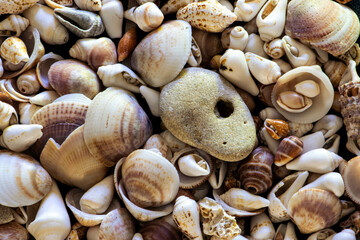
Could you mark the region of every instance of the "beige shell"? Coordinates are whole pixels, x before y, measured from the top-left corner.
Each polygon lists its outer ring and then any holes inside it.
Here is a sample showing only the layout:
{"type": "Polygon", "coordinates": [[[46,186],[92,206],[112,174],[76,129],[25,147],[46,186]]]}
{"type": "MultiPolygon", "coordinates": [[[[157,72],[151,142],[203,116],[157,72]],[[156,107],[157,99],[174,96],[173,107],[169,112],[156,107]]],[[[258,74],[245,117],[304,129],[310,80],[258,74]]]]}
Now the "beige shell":
{"type": "Polygon", "coordinates": [[[96,39],[88,38],[80,39],[70,48],[69,53],[70,56],[84,62],[87,62],[90,67],[95,70],[102,66],[109,65],[117,63],[116,47],[114,43],[111,39],[104,37],[96,39]]]}
{"type": "Polygon", "coordinates": [[[297,137],[301,137],[311,130],[313,128],[313,124],[311,123],[307,123],[305,124],[293,122],[289,122],[290,130],[290,131],[289,135],[293,135],[297,137]]]}
{"type": "Polygon", "coordinates": [[[311,66],[316,64],[316,55],[312,50],[312,49],[305,45],[288,36],[284,36],[282,39],[282,45],[284,49],[286,55],[289,61],[294,68],[302,66],[311,66]]]}
{"type": "Polygon", "coordinates": [[[292,222],[288,222],[285,226],[285,224],[280,224],[279,227],[278,227],[274,237],[274,240],[284,240],[282,239],[291,240],[297,240],[297,238],[294,224],[292,222]]]}
{"type": "Polygon", "coordinates": [[[221,32],[236,20],[238,18],[235,14],[215,0],[207,0],[207,1],[191,3],[182,8],[177,11],[176,18],[180,20],[184,20],[190,23],[191,26],[199,29],[211,32],[221,32]]]}
{"type": "Polygon", "coordinates": [[[330,60],[324,64],[324,72],[326,73],[330,80],[334,88],[337,89],[341,80],[342,76],[347,68],[347,67],[343,62],[334,60],[330,60]]]}
{"type": "Polygon", "coordinates": [[[197,2],[197,0],[170,0],[161,7],[161,10],[164,15],[165,15],[177,12],[180,8],[184,7],[189,4],[195,2],[197,2]]]}
{"type": "Polygon", "coordinates": [[[16,84],[19,91],[23,94],[27,95],[36,94],[40,89],[40,84],[37,78],[35,69],[31,69],[21,74],[16,81],[16,84]]]}
{"type": "Polygon", "coordinates": [[[0,225],[8,223],[14,220],[14,217],[12,211],[10,207],[5,207],[7,206],[0,205],[0,225]]]}
{"type": "Polygon", "coordinates": [[[125,208],[118,208],[110,211],[102,221],[100,225],[99,232],[99,240],[104,240],[108,239],[115,240],[131,240],[135,232],[135,224],[133,219],[129,213],[125,208]]]}
{"type": "Polygon", "coordinates": [[[343,172],[341,173],[344,180],[346,193],[350,198],[353,201],[358,204],[360,203],[359,188],[358,184],[355,183],[357,182],[353,180],[358,177],[359,172],[359,168],[360,158],[357,156],[348,161],[345,168],[343,172]]]}
{"type": "Polygon", "coordinates": [[[247,45],[246,46],[244,50],[244,53],[249,52],[251,52],[260,56],[264,58],[269,58],[269,57],[264,50],[263,45],[264,47],[265,42],[261,39],[259,35],[254,33],[251,33],[249,36],[247,45]]]}
{"type": "Polygon", "coordinates": [[[260,214],[252,217],[250,221],[250,236],[256,239],[273,239],[273,238],[275,234],[275,229],[272,222],[266,214],[267,213],[262,213],[260,214]]]}
{"type": "Polygon", "coordinates": [[[0,36],[14,36],[19,37],[22,32],[27,28],[29,24],[29,20],[20,16],[21,15],[11,15],[8,17],[0,22],[0,36]]]}
{"type": "Polygon", "coordinates": [[[310,235],[307,239],[308,240],[318,240],[325,239],[325,240],[332,235],[336,233],[333,229],[329,228],[325,228],[325,229],[320,230],[310,235]]]}
{"type": "Polygon", "coordinates": [[[1,5],[0,10],[0,15],[5,14],[19,14],[39,1],[40,0],[15,0],[9,1],[5,0],[1,0],[0,5],[1,5]]]}
{"type": "Polygon", "coordinates": [[[60,146],[54,139],[50,138],[47,142],[42,151],[40,156],[40,160],[45,169],[57,180],[68,185],[75,186],[85,190],[88,189],[96,183],[103,179],[108,169],[99,161],[92,156],[85,145],[83,134],[84,134],[84,127],[82,126],[74,130],[65,140],[60,146]],[[58,165],[60,161],[62,165],[58,165]]]}
{"type": "Polygon", "coordinates": [[[324,190],[312,188],[308,189],[301,190],[294,194],[289,201],[288,206],[288,210],[290,215],[292,219],[299,229],[301,233],[307,234],[312,233],[317,231],[331,226],[338,222],[341,214],[342,209],[340,201],[333,193],[324,190]]]}
{"type": "Polygon", "coordinates": [[[306,185],[299,190],[314,188],[321,189],[334,193],[337,197],[341,197],[344,193],[345,189],[344,184],[344,182],[340,173],[335,172],[331,172],[322,175],[314,181],[306,185]]]}
{"type": "Polygon", "coordinates": [[[43,91],[39,93],[34,96],[32,96],[29,100],[30,103],[33,104],[40,106],[44,106],[53,102],[58,98],[60,97],[58,93],[56,91],[52,90],[46,90],[48,91],[43,91]]]}
{"type": "Polygon", "coordinates": [[[281,75],[281,70],[279,66],[274,62],[270,60],[263,58],[262,57],[250,52],[246,52],[248,53],[245,53],[246,61],[248,65],[250,71],[255,78],[257,80],[263,84],[267,85],[270,84],[275,83],[281,75]]]}
{"type": "Polygon", "coordinates": [[[20,102],[29,102],[30,98],[34,96],[35,95],[28,95],[22,94],[18,88],[17,87],[16,80],[14,79],[2,79],[4,80],[0,80],[0,88],[1,92],[8,94],[8,95],[12,100],[20,102]]]}
{"type": "Polygon", "coordinates": [[[273,59],[273,61],[277,63],[280,67],[282,75],[283,74],[291,70],[292,68],[292,67],[288,62],[281,59],[273,59]]]}
{"type": "Polygon", "coordinates": [[[132,21],[136,23],[141,30],[145,32],[149,32],[157,28],[162,22],[164,18],[163,14],[157,6],[152,2],[148,2],[136,7],[134,7],[126,11],[125,10],[124,17],[127,19],[132,21]]]}
{"type": "Polygon", "coordinates": [[[99,14],[102,20],[106,31],[110,38],[121,38],[122,34],[123,19],[124,11],[123,6],[121,1],[117,0],[103,0],[102,2],[102,6],[100,11],[99,14]]]}
{"type": "Polygon", "coordinates": [[[85,142],[91,154],[97,159],[107,166],[113,166],[122,157],[127,155],[133,151],[143,145],[152,132],[152,125],[146,114],[132,95],[128,92],[119,88],[111,87],[98,94],[91,103],[87,112],[84,128],[84,136],[85,142]]]}
{"type": "Polygon", "coordinates": [[[84,10],[93,11],[100,11],[102,7],[102,5],[101,0],[74,0],[75,3],[80,9],[84,10]]]}
{"type": "Polygon", "coordinates": [[[265,43],[264,46],[264,51],[271,57],[275,59],[278,59],[285,55],[285,51],[282,44],[282,40],[278,38],[276,38],[270,41],[265,43]]]}
{"type": "Polygon", "coordinates": [[[138,72],[142,79],[149,85],[153,87],[159,87],[164,85],[173,80],[178,75],[185,65],[190,55],[192,38],[191,35],[191,27],[187,22],[179,20],[173,20],[162,24],[162,27],[155,30],[150,33],[138,44],[133,53],[131,59],[131,65],[133,70],[138,72]]]}
{"type": "Polygon", "coordinates": [[[162,156],[169,160],[171,160],[172,156],[172,152],[170,148],[163,137],[161,135],[157,134],[153,134],[146,142],[143,147],[145,149],[154,149],[154,148],[158,150],[162,156]]]}
{"type": "Polygon", "coordinates": [[[234,12],[237,16],[237,20],[240,21],[248,22],[252,20],[252,19],[256,20],[255,16],[256,16],[264,4],[265,4],[266,0],[239,0],[237,1],[236,2],[234,12]]]}
{"type": "Polygon", "coordinates": [[[51,90],[52,88],[49,82],[48,76],[48,72],[52,64],[60,60],[64,60],[63,59],[60,55],[58,55],[51,52],[46,54],[42,57],[41,58],[37,64],[36,69],[36,73],[38,80],[42,87],[46,89],[51,90]]]}
{"type": "Polygon", "coordinates": [[[330,110],[333,101],[334,91],[330,81],[326,74],[322,72],[320,67],[316,65],[317,66],[307,66],[299,67],[295,69],[291,70],[280,77],[276,83],[273,90],[272,95],[272,102],[276,109],[285,117],[289,120],[294,122],[303,123],[311,123],[320,119],[330,110]],[[306,109],[299,112],[293,112],[280,106],[277,101],[280,94],[286,91],[294,91],[295,85],[305,80],[312,80],[316,82],[320,87],[320,94],[313,98],[307,98],[312,100],[312,105],[306,109]]]}
{"type": "Polygon", "coordinates": [[[224,49],[232,48],[233,49],[238,49],[242,51],[244,50],[248,42],[248,35],[247,31],[242,27],[240,26],[236,26],[234,27],[228,28],[222,32],[221,38],[221,42],[224,49]]]}
{"type": "Polygon", "coordinates": [[[19,114],[20,118],[19,122],[22,124],[30,124],[30,121],[32,116],[35,112],[41,108],[42,107],[33,104],[27,103],[19,103],[19,114]]]}
{"type": "Polygon", "coordinates": [[[0,56],[5,60],[13,64],[18,64],[21,62],[25,62],[25,63],[29,61],[29,55],[28,55],[25,43],[19,38],[17,37],[9,37],[1,44],[0,49],[0,56]]]}
{"type": "Polygon", "coordinates": [[[69,40],[69,36],[68,32],[64,26],[55,18],[54,14],[54,10],[46,6],[38,4],[36,4],[22,14],[30,21],[30,25],[34,26],[39,32],[42,40],[47,43],[52,45],[56,45],[65,44],[69,40]]]}
{"type": "Polygon", "coordinates": [[[31,205],[39,201],[50,191],[52,180],[50,176],[40,164],[34,159],[28,155],[5,150],[0,150],[0,161],[2,172],[0,176],[1,182],[0,190],[4,193],[8,193],[0,195],[0,204],[6,206],[15,207],[31,205]]]}
{"type": "Polygon", "coordinates": [[[323,133],[325,138],[328,138],[332,136],[340,130],[340,129],[343,125],[343,120],[342,118],[332,114],[327,114],[329,115],[326,115],[315,124],[313,129],[312,130],[313,132],[320,131],[323,133]]]}
{"type": "Polygon", "coordinates": [[[208,181],[213,189],[219,189],[222,185],[226,176],[227,172],[227,162],[216,159],[215,164],[214,170],[211,174],[208,181]]]}
{"type": "Polygon", "coordinates": [[[1,58],[0,59],[0,78],[1,78],[4,72],[4,70],[1,58]]]}
{"type": "Polygon", "coordinates": [[[57,8],[71,7],[73,4],[73,0],[43,0],[46,4],[47,5],[52,8],[54,9],[57,8]]]}
{"type": "Polygon", "coordinates": [[[317,132],[308,134],[300,138],[303,142],[303,150],[302,152],[303,154],[312,150],[318,149],[323,147],[325,143],[325,139],[323,134],[319,131],[317,132]]]}
{"type": "Polygon", "coordinates": [[[10,125],[12,125],[18,123],[18,116],[13,106],[9,104],[4,102],[0,102],[0,130],[3,130],[10,125]]]}
{"type": "Polygon", "coordinates": [[[287,20],[285,30],[286,34],[292,37],[300,39],[308,42],[312,45],[326,51],[335,56],[340,55],[349,50],[356,41],[359,35],[360,29],[359,19],[355,13],[349,8],[329,0],[312,0],[308,1],[297,0],[289,2],[288,9],[287,20]]]}

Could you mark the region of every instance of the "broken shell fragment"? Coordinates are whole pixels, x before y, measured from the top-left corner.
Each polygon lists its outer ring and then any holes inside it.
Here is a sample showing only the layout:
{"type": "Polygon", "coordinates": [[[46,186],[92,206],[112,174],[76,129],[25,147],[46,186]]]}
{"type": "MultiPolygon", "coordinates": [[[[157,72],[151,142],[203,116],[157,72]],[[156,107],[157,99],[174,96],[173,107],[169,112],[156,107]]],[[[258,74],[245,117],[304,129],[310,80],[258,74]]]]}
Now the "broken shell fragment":
{"type": "Polygon", "coordinates": [[[132,53],[135,48],[137,44],[137,38],[136,27],[133,27],[129,29],[120,40],[118,44],[117,52],[118,56],[118,62],[122,62],[123,61],[132,53]]]}
{"type": "Polygon", "coordinates": [[[359,188],[358,183],[357,185],[355,180],[353,179],[357,179],[359,175],[359,171],[360,157],[355,157],[353,158],[347,162],[345,169],[343,170],[341,174],[344,180],[346,193],[350,198],[353,201],[358,204],[360,203],[359,188]]]}
{"type": "Polygon", "coordinates": [[[145,32],[149,32],[155,29],[160,26],[164,18],[163,14],[157,6],[152,2],[148,2],[136,7],[134,7],[126,11],[125,10],[124,16],[125,18],[134,22],[138,25],[139,28],[145,32]]]}

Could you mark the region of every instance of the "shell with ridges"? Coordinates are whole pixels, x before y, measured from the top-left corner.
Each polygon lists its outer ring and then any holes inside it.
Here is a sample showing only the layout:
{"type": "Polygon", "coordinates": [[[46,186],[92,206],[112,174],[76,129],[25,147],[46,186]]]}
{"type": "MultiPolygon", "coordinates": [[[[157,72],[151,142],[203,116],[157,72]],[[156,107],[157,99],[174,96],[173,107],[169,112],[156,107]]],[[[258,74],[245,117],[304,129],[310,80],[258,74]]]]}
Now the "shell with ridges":
{"type": "Polygon", "coordinates": [[[280,142],[275,156],[275,160],[274,162],[276,166],[282,166],[286,164],[295,158],[302,152],[303,148],[303,141],[297,137],[295,136],[290,136],[285,138],[280,142]]]}
{"type": "Polygon", "coordinates": [[[149,32],[155,29],[160,26],[164,18],[163,14],[157,6],[152,2],[148,2],[136,7],[134,7],[126,11],[125,10],[124,17],[127,19],[132,21],[136,23],[141,30],[145,32],[149,32]]]}
{"type": "Polygon", "coordinates": [[[4,41],[3,41],[0,47],[0,54],[3,59],[13,64],[18,64],[21,62],[25,62],[25,63],[29,61],[29,57],[25,43],[19,38],[17,37],[9,37],[4,41]]]}
{"type": "Polygon", "coordinates": [[[93,11],[100,11],[102,7],[102,5],[101,0],[74,0],[75,3],[80,9],[84,10],[93,11]]]}
{"type": "Polygon", "coordinates": [[[266,0],[249,0],[251,1],[245,0],[238,0],[236,3],[235,7],[234,12],[237,16],[237,20],[240,21],[249,22],[250,20],[254,19],[256,20],[255,16],[256,16],[264,4],[265,4],[266,0]]]}
{"type": "Polygon", "coordinates": [[[263,84],[267,85],[270,84],[275,83],[281,75],[281,70],[279,66],[274,62],[270,60],[263,58],[262,57],[250,52],[246,52],[248,53],[245,53],[246,60],[250,71],[252,73],[256,80],[257,80],[263,84]]]}
{"type": "Polygon", "coordinates": [[[324,72],[326,73],[330,80],[334,88],[337,89],[341,80],[342,76],[344,73],[347,67],[342,61],[330,60],[324,64],[324,72]]]}
{"type": "Polygon", "coordinates": [[[342,173],[342,176],[344,180],[346,193],[350,198],[353,201],[358,204],[360,203],[359,187],[357,183],[354,179],[357,179],[359,174],[360,157],[357,156],[348,161],[344,170],[342,173]]]}
{"type": "Polygon", "coordinates": [[[2,0],[0,6],[1,4],[0,11],[0,15],[5,14],[19,14],[33,5],[40,0],[11,0],[13,1],[2,0]]]}
{"type": "Polygon", "coordinates": [[[27,28],[29,24],[29,20],[20,16],[21,15],[11,15],[8,17],[0,22],[0,36],[15,36],[17,37],[27,28]]]}
{"type": "Polygon", "coordinates": [[[37,93],[40,89],[40,84],[37,78],[37,77],[35,69],[31,69],[21,74],[16,81],[16,84],[19,91],[23,94],[29,95],[37,93]]]}
{"type": "Polygon", "coordinates": [[[287,122],[280,119],[273,119],[267,118],[264,123],[264,127],[265,127],[267,131],[271,136],[273,138],[276,140],[278,140],[287,136],[290,130],[289,124],[287,122]]]}
{"type": "Polygon", "coordinates": [[[181,240],[182,236],[180,231],[170,215],[163,218],[147,223],[139,230],[140,236],[139,235],[135,236],[138,237],[132,240],[151,240],[149,239],[155,240],[168,239],[177,240],[181,240]]]}
{"type": "Polygon", "coordinates": [[[135,225],[133,219],[129,213],[125,208],[118,208],[120,209],[115,209],[108,213],[102,221],[100,225],[99,234],[99,240],[111,239],[114,240],[131,240],[135,232],[135,225]]]}
{"type": "Polygon", "coordinates": [[[147,140],[143,147],[145,149],[150,149],[154,148],[158,150],[161,154],[161,155],[169,160],[171,160],[172,156],[172,152],[170,148],[163,137],[162,136],[158,134],[154,134],[147,140]]]}
{"type": "Polygon", "coordinates": [[[123,35],[122,34],[123,16],[124,12],[123,6],[121,1],[117,0],[103,0],[101,9],[99,13],[105,27],[105,29],[110,38],[119,38],[123,35]]]}
{"type": "Polygon", "coordinates": [[[311,123],[301,124],[303,123],[298,123],[290,121],[289,123],[290,129],[289,135],[293,135],[297,137],[301,137],[311,130],[313,128],[313,124],[311,123]]]}
{"type": "Polygon", "coordinates": [[[265,43],[264,46],[264,51],[271,57],[275,59],[278,59],[285,55],[285,51],[282,44],[282,40],[278,38],[277,38],[265,43]]]}

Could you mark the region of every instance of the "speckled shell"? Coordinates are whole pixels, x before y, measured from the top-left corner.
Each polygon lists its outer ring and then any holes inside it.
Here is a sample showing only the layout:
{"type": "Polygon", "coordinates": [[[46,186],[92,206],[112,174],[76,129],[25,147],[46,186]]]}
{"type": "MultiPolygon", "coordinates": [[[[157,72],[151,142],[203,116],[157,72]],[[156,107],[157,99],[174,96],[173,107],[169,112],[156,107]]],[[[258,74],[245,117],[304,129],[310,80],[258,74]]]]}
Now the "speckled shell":
{"type": "Polygon", "coordinates": [[[191,3],[182,8],[178,10],[176,15],[177,19],[188,21],[192,27],[211,32],[221,32],[236,20],[238,18],[235,14],[215,0],[207,0],[207,1],[191,3]]]}
{"type": "Polygon", "coordinates": [[[257,147],[251,154],[248,158],[248,161],[241,165],[238,171],[241,183],[244,189],[254,194],[260,194],[265,192],[271,187],[272,183],[272,171],[271,167],[275,158],[268,148],[264,147],[257,147]]]}
{"type": "Polygon", "coordinates": [[[192,38],[191,37],[191,27],[187,22],[179,20],[173,20],[165,23],[159,28],[148,34],[137,46],[132,54],[131,63],[133,70],[137,71],[145,82],[151,86],[156,87],[162,86],[173,80],[180,72],[186,63],[190,55],[192,38]]]}
{"type": "Polygon", "coordinates": [[[1,0],[0,3],[0,15],[5,14],[19,14],[39,1],[40,0],[1,0]]]}
{"type": "Polygon", "coordinates": [[[0,36],[20,36],[21,33],[27,28],[29,24],[29,20],[19,15],[11,15],[5,19],[1,22],[0,23],[0,36]]]}
{"type": "Polygon", "coordinates": [[[28,62],[29,60],[29,55],[28,55],[25,43],[19,38],[17,37],[9,37],[1,44],[0,49],[0,54],[3,59],[15,65],[20,63],[21,62],[28,62]]]}
{"type": "Polygon", "coordinates": [[[289,3],[288,7],[287,20],[285,28],[286,34],[292,37],[300,39],[308,42],[312,45],[326,51],[335,56],[340,55],[349,50],[356,41],[359,35],[360,29],[359,19],[355,13],[349,8],[345,6],[329,0],[309,0],[305,1],[301,0],[294,0],[289,3]]]}
{"type": "Polygon", "coordinates": [[[180,8],[184,7],[189,4],[195,2],[199,1],[197,0],[169,0],[168,2],[164,4],[161,8],[161,10],[163,13],[165,15],[177,12],[180,8]]]}

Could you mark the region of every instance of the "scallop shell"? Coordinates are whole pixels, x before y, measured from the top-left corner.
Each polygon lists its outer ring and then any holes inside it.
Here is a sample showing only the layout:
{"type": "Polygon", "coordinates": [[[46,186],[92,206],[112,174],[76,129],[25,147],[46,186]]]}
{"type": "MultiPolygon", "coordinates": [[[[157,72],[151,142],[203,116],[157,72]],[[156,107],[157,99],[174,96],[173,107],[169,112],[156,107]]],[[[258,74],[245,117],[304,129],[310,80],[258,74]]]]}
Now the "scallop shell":
{"type": "Polygon", "coordinates": [[[120,209],[115,209],[109,212],[106,216],[102,221],[100,225],[99,234],[99,239],[125,240],[131,240],[135,232],[135,224],[131,216],[128,211],[124,208],[118,208],[120,209]]]}
{"type": "Polygon", "coordinates": [[[121,1],[117,0],[103,0],[102,2],[102,6],[100,11],[99,14],[102,20],[106,31],[110,38],[119,38],[123,35],[122,34],[123,16],[124,12],[123,6],[121,1]]]}
{"type": "Polygon", "coordinates": [[[30,20],[30,25],[35,27],[39,32],[42,40],[51,45],[58,45],[65,44],[69,39],[69,35],[65,27],[55,18],[54,14],[54,10],[46,6],[38,4],[36,4],[30,8],[23,13],[24,17],[30,20]]]}
{"type": "Polygon", "coordinates": [[[252,19],[256,19],[255,17],[258,13],[264,4],[265,4],[266,0],[239,0],[237,1],[236,2],[234,12],[237,16],[237,20],[240,21],[248,22],[252,20],[252,19]]]}
{"type": "Polygon", "coordinates": [[[311,188],[312,189],[308,189],[300,190],[294,194],[289,201],[288,208],[289,213],[292,219],[299,229],[301,233],[307,234],[312,233],[317,231],[331,226],[335,224],[339,220],[341,213],[342,209],[340,201],[333,193],[324,190],[311,188]]]}
{"type": "Polygon", "coordinates": [[[360,29],[359,19],[355,13],[349,8],[329,0],[312,0],[308,1],[297,0],[289,2],[288,9],[287,20],[285,30],[286,34],[292,37],[298,38],[308,42],[312,45],[326,51],[335,56],[340,55],[349,50],[356,41],[359,35],[360,29]]]}
{"type": "Polygon", "coordinates": [[[102,7],[102,5],[101,0],[74,0],[75,3],[80,9],[84,10],[93,11],[100,11],[102,7]]]}
{"type": "Polygon", "coordinates": [[[13,64],[18,64],[21,62],[25,62],[25,63],[29,61],[29,55],[28,55],[25,43],[19,38],[17,37],[9,37],[1,44],[0,49],[0,54],[3,59],[13,64]]]}
{"type": "Polygon", "coordinates": [[[237,16],[232,12],[224,6],[218,2],[213,0],[207,0],[207,1],[191,3],[182,8],[177,11],[176,18],[180,20],[184,20],[189,22],[191,26],[199,29],[211,32],[221,32],[236,20],[237,16]]]}
{"type": "Polygon", "coordinates": [[[56,8],[53,13],[57,20],[62,24],[70,31],[76,35],[81,38],[92,37],[97,36],[103,33],[105,29],[100,16],[94,13],[87,11],[68,8],[62,8],[64,9],[56,8]]]}
{"type": "Polygon", "coordinates": [[[118,58],[118,62],[121,62],[125,60],[133,51],[137,45],[137,38],[136,29],[137,28],[133,27],[129,29],[120,40],[118,46],[117,50],[118,58]]]}
{"type": "Polygon", "coordinates": [[[11,207],[15,207],[31,205],[41,200],[50,190],[52,182],[50,175],[44,170],[37,161],[28,155],[5,150],[0,150],[0,163],[3,170],[1,177],[1,191],[7,194],[2,194],[0,198],[0,204],[11,207]]]}
{"type": "Polygon", "coordinates": [[[110,87],[96,96],[90,105],[86,117],[84,129],[84,138],[89,150],[94,157],[100,160],[107,166],[113,166],[121,157],[126,155],[143,145],[152,132],[152,125],[146,114],[139,105],[133,96],[128,92],[118,88],[110,87]]]}
{"type": "Polygon", "coordinates": [[[186,21],[174,20],[162,24],[162,27],[153,31],[144,38],[137,46],[132,54],[131,63],[133,69],[138,72],[144,81],[151,86],[156,87],[162,86],[173,80],[180,72],[186,63],[189,57],[191,49],[191,27],[186,21]]]}
{"type": "Polygon", "coordinates": [[[1,6],[0,11],[0,15],[5,14],[19,14],[33,5],[40,0],[15,0],[9,1],[5,0],[1,0],[0,4],[1,6]]]}
{"type": "Polygon", "coordinates": [[[160,26],[164,18],[163,14],[157,6],[152,2],[148,2],[136,7],[134,7],[126,11],[125,10],[124,17],[127,19],[132,21],[136,23],[141,30],[145,32],[149,32],[155,29],[160,26]]]}
{"type": "Polygon", "coordinates": [[[29,24],[29,20],[19,15],[11,15],[8,17],[0,22],[0,36],[14,36],[18,37],[28,26],[29,24]]]}

